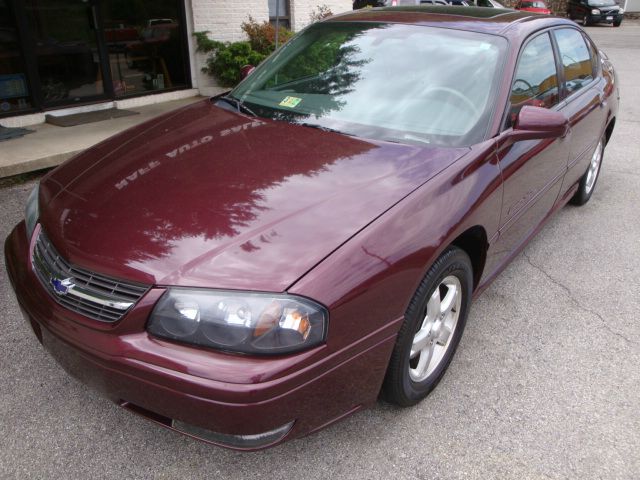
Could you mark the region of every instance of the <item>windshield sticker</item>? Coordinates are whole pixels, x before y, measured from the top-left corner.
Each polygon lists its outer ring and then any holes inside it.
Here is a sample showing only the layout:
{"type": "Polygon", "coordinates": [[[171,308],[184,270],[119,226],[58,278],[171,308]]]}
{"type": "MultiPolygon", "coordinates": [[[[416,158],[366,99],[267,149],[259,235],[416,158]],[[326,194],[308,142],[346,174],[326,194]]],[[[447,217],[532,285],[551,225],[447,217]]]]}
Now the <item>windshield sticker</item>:
{"type": "Polygon", "coordinates": [[[291,108],[295,108],[302,100],[302,99],[297,97],[287,96],[278,105],[283,106],[291,108]]]}

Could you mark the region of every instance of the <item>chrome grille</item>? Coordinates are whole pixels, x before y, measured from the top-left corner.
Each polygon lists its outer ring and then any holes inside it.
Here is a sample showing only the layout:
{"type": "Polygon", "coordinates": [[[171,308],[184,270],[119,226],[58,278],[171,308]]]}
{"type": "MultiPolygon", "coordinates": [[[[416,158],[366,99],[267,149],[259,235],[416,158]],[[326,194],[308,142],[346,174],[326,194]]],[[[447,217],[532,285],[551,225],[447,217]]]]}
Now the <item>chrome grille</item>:
{"type": "Polygon", "coordinates": [[[33,267],[36,274],[45,289],[56,302],[70,310],[93,319],[105,322],[114,322],[120,319],[148,290],[149,286],[124,282],[74,266],[61,257],[50,242],[45,233],[41,229],[36,240],[33,255],[33,267]]]}

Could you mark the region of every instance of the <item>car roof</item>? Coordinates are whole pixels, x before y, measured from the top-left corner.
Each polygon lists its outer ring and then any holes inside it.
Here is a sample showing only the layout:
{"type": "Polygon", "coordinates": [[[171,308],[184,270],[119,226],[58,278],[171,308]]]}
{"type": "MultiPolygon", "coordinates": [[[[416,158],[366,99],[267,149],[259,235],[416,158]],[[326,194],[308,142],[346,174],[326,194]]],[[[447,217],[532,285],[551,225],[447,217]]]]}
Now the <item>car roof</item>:
{"type": "Polygon", "coordinates": [[[547,15],[542,15],[524,11],[486,7],[478,7],[466,8],[455,6],[450,7],[440,6],[401,6],[400,7],[368,8],[349,12],[329,18],[325,22],[364,22],[397,23],[458,29],[486,33],[499,34],[510,37],[522,37],[533,31],[557,25],[575,25],[573,21],[547,15]]]}

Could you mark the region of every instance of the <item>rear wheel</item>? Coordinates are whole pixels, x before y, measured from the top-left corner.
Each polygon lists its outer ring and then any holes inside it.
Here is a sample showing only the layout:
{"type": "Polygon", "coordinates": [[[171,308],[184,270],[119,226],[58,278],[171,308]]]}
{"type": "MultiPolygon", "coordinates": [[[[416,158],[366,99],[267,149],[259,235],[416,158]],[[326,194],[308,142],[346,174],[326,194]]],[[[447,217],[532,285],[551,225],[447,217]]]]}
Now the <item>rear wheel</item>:
{"type": "Polygon", "coordinates": [[[383,395],[386,400],[401,406],[415,405],[435,387],[445,373],[459,343],[465,326],[470,304],[472,289],[472,267],[468,254],[456,247],[451,247],[443,253],[429,270],[413,297],[405,314],[405,319],[397,338],[383,385],[383,395]]]}
{"type": "Polygon", "coordinates": [[[582,21],[582,25],[585,26],[591,25],[590,24],[590,23],[588,15],[585,14],[583,17],[582,21]]]}
{"type": "Polygon", "coordinates": [[[600,140],[591,158],[591,160],[587,170],[580,180],[578,189],[570,201],[570,203],[579,206],[583,205],[589,201],[594,190],[600,172],[604,151],[605,139],[604,135],[600,140]]]}

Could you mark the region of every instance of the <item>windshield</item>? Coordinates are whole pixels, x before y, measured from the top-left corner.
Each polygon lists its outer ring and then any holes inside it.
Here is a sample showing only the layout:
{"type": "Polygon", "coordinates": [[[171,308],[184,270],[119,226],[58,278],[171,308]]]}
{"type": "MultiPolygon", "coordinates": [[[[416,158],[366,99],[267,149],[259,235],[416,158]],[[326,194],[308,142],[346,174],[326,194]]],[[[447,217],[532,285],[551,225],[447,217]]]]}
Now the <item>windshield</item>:
{"type": "Polygon", "coordinates": [[[286,44],[234,90],[230,94],[259,116],[335,130],[351,135],[403,143],[460,146],[476,143],[483,138],[492,106],[492,99],[506,45],[504,38],[489,35],[420,26],[396,24],[326,22],[313,25],[286,44]]]}

